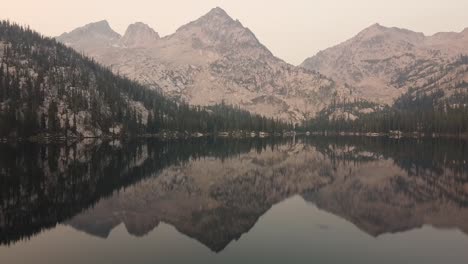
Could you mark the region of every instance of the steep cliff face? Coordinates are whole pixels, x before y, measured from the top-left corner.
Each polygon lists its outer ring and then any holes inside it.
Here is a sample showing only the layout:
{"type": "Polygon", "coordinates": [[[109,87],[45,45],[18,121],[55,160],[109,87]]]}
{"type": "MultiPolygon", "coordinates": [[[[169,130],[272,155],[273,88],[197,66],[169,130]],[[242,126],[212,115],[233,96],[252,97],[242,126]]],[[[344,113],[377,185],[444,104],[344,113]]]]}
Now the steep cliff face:
{"type": "Polygon", "coordinates": [[[127,76],[155,89],[159,89],[172,98],[185,101],[193,105],[209,105],[222,102],[238,105],[245,109],[268,116],[297,121],[312,115],[329,103],[334,95],[352,97],[350,89],[337,85],[331,80],[315,72],[288,64],[273,55],[256,37],[252,32],[238,21],[233,19],[223,9],[215,8],[199,19],[181,27],[174,34],[147,43],[145,36],[144,46],[137,49],[132,46],[119,45],[123,42],[142,43],[141,38],[132,40],[132,35],[128,34],[121,40],[116,39],[113,45],[109,45],[105,42],[99,43],[93,42],[95,46],[83,45],[83,41],[74,41],[75,32],[86,31],[86,28],[76,30],[56,38],[60,41],[95,58],[100,62],[111,67],[114,71],[127,76]]]}
{"type": "Polygon", "coordinates": [[[458,33],[440,33],[430,36],[404,29],[396,28],[389,28],[376,24],[361,32],[353,38],[338,45],[320,52],[316,55],[305,60],[301,66],[305,68],[318,71],[336,80],[341,83],[345,83],[357,87],[359,96],[372,101],[390,104],[400,95],[406,92],[410,88],[434,91],[436,89],[450,90],[468,78],[467,65],[460,65],[460,55],[468,54],[468,30],[458,33]]]}

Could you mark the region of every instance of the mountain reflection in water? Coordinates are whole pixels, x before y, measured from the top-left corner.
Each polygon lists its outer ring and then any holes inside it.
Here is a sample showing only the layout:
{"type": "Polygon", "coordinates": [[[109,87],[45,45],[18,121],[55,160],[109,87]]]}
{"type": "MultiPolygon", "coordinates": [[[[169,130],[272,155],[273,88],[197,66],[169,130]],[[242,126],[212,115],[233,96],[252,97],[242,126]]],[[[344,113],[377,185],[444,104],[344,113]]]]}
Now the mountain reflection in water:
{"type": "MultiPolygon", "coordinates": [[[[192,238],[216,252],[221,252],[232,242],[238,240],[252,229],[260,218],[274,206],[293,197],[300,197],[314,208],[330,213],[351,223],[370,236],[378,237],[384,234],[404,232],[425,226],[441,229],[460,230],[468,239],[468,150],[464,141],[454,140],[422,140],[410,139],[305,137],[293,139],[202,139],[179,142],[148,141],[125,143],[115,142],[92,145],[77,144],[72,146],[34,145],[0,146],[0,244],[13,246],[26,238],[32,238],[40,233],[64,225],[96,237],[107,238],[121,223],[131,235],[143,238],[161,226],[170,225],[180,233],[192,238]]],[[[322,223],[317,228],[327,230],[327,223],[322,223]]]]}

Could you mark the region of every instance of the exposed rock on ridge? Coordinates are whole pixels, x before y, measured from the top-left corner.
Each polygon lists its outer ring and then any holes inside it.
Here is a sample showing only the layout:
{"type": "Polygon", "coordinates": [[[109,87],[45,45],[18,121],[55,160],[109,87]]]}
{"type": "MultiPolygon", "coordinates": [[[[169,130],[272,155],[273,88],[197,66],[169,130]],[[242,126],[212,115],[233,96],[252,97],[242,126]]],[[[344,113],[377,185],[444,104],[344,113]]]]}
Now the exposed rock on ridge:
{"type": "Polygon", "coordinates": [[[239,106],[244,109],[271,117],[276,117],[286,120],[299,121],[314,114],[330,102],[334,96],[343,96],[352,97],[351,89],[342,86],[338,86],[331,80],[313,71],[291,65],[274,56],[256,37],[252,32],[238,21],[233,19],[222,8],[214,8],[206,15],[181,27],[173,34],[162,38],[140,49],[131,49],[124,45],[119,45],[120,40],[115,40],[116,45],[97,44],[92,48],[77,41],[71,41],[71,37],[57,37],[58,40],[93,57],[100,62],[111,67],[113,71],[123,74],[152,88],[161,90],[165,95],[177,100],[182,100],[194,105],[209,105],[223,102],[239,106]]]}

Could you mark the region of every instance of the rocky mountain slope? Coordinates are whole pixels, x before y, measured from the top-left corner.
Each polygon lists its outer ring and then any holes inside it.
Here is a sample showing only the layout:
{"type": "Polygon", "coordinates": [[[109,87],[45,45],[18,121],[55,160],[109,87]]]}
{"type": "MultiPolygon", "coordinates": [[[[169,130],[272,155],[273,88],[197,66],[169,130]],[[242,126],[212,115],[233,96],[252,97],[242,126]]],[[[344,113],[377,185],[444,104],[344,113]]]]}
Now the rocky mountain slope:
{"type": "MultiPolygon", "coordinates": [[[[95,137],[115,135],[155,134],[169,131],[187,134],[198,132],[211,133],[237,130],[279,132],[287,129],[291,129],[291,125],[261,116],[224,104],[207,107],[191,107],[186,104],[174,102],[155,90],[151,90],[134,81],[113,73],[107,68],[67,47],[53,39],[46,38],[33,31],[5,21],[0,21],[0,140],[33,138],[38,135],[46,137],[95,137]]],[[[101,22],[95,25],[89,25],[75,32],[80,43],[94,47],[93,40],[104,41],[104,46],[111,45],[112,40],[118,40],[121,46],[138,48],[159,38],[156,32],[141,24],[132,25],[127,32],[128,37],[121,38],[109,31],[107,23],[101,22]],[[85,35],[90,36],[87,41],[85,35]]]]}
{"type": "Polygon", "coordinates": [[[340,83],[345,83],[357,88],[359,97],[378,103],[392,104],[394,100],[403,94],[407,93],[409,88],[413,88],[411,92],[416,96],[415,90],[425,94],[430,94],[438,90],[445,90],[447,99],[459,91],[467,93],[463,90],[468,79],[468,69],[466,57],[461,56],[468,54],[468,29],[458,33],[440,33],[430,36],[404,29],[396,28],[389,28],[376,24],[361,32],[353,38],[333,47],[320,52],[316,55],[305,60],[301,66],[308,69],[318,71],[340,83]]]}
{"type": "Polygon", "coordinates": [[[114,72],[122,74],[154,89],[158,89],[172,98],[185,101],[193,105],[209,105],[222,102],[238,105],[244,109],[272,117],[298,121],[313,115],[330,102],[335,95],[351,97],[351,90],[342,86],[337,86],[335,82],[313,71],[291,65],[274,56],[256,37],[252,32],[238,21],[233,19],[222,8],[215,8],[204,16],[179,28],[174,34],[161,38],[146,25],[139,23],[130,26],[125,35],[119,38],[106,22],[93,23],[61,35],[57,39],[65,44],[89,55],[105,65],[110,66],[114,72]]]}

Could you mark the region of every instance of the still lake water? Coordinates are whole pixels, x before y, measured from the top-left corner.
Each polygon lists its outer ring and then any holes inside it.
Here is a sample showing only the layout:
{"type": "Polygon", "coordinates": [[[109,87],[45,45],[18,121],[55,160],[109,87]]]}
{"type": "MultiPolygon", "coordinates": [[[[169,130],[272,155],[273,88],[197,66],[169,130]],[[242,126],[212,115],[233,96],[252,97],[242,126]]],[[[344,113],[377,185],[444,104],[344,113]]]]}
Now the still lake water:
{"type": "Polygon", "coordinates": [[[468,263],[468,145],[465,141],[368,138],[338,138],[312,137],[291,139],[201,139],[176,142],[145,141],[126,143],[79,144],[64,146],[25,144],[16,146],[0,145],[0,263],[11,264],[22,263],[266,263],[468,263]]]}

